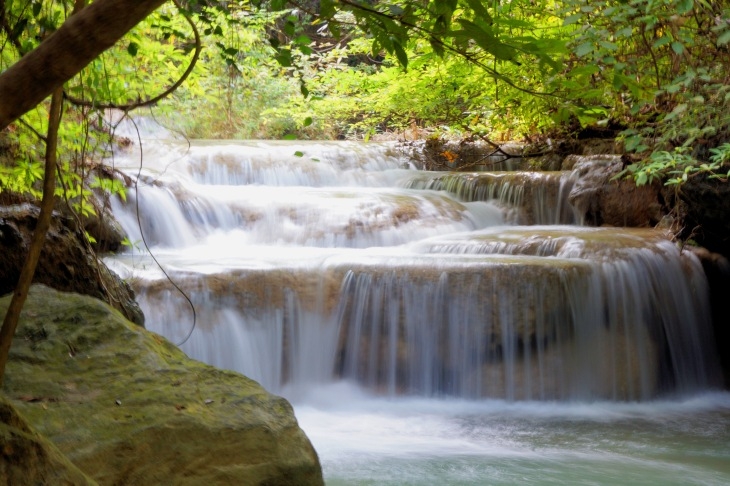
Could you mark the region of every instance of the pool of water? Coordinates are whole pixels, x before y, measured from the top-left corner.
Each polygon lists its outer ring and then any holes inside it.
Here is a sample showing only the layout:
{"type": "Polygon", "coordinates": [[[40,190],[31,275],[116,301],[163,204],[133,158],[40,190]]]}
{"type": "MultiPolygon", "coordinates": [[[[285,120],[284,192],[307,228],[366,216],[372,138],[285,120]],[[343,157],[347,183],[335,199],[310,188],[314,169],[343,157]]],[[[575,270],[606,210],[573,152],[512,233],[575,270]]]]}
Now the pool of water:
{"type": "Polygon", "coordinates": [[[517,484],[648,485],[730,485],[730,393],[710,393],[689,397],[638,403],[595,402],[589,403],[507,402],[500,400],[468,401],[455,399],[381,398],[366,394],[346,383],[321,388],[307,395],[299,394],[292,398],[299,421],[320,455],[327,485],[513,485],[517,484]]]}

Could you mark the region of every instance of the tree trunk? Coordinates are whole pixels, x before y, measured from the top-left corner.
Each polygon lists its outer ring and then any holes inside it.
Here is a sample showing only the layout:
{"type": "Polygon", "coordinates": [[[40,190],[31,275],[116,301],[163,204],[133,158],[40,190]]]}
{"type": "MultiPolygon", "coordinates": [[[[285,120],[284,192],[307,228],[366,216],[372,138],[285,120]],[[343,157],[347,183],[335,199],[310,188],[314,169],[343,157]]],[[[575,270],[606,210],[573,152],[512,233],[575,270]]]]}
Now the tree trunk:
{"type": "Polygon", "coordinates": [[[109,48],[137,24],[162,4],[166,0],[97,0],[76,14],[69,17],[59,29],[41,43],[37,48],[26,55],[0,75],[0,130],[37,105],[80,71],[104,51],[109,48]]]}
{"type": "Polygon", "coordinates": [[[0,386],[2,383],[5,369],[9,356],[10,346],[18,324],[21,311],[25,302],[45,240],[46,235],[49,227],[54,206],[56,163],[57,137],[61,116],[61,109],[63,101],[63,90],[59,88],[53,93],[49,115],[49,123],[46,143],[45,170],[43,185],[43,194],[40,211],[29,249],[17,284],[4,318],[0,334],[0,386]]]}

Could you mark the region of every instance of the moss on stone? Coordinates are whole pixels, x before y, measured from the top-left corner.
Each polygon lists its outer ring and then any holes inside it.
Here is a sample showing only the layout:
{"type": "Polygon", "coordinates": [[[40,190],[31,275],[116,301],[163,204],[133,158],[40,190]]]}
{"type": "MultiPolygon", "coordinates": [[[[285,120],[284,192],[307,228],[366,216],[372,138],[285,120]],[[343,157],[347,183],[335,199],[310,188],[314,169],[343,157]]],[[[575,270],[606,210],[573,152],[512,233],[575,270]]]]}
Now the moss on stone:
{"type": "MultiPolygon", "coordinates": [[[[321,469],[315,452],[297,423],[290,404],[282,398],[269,394],[257,383],[237,373],[214,368],[189,359],[167,340],[130,323],[107,305],[90,297],[58,292],[42,286],[33,286],[12,347],[5,379],[5,392],[27,418],[80,468],[102,484],[322,484],[321,469]]],[[[5,312],[10,296],[0,299],[0,312],[5,312]]]]}
{"type": "Polygon", "coordinates": [[[67,486],[92,486],[98,484],[90,479],[74,465],[49,441],[35,431],[9,402],[7,398],[0,394],[0,484],[13,485],[22,485],[37,484],[67,486]]]}

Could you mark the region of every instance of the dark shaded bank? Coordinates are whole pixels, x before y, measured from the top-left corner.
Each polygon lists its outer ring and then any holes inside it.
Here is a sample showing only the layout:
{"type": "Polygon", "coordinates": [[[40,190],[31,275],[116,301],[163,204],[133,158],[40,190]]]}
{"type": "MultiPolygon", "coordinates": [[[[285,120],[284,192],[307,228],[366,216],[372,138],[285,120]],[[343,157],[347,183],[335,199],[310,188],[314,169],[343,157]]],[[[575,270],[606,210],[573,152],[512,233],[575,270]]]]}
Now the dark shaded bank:
{"type": "MultiPolygon", "coordinates": [[[[103,264],[85,245],[83,232],[77,229],[73,219],[55,213],[48,232],[34,279],[34,283],[40,283],[59,290],[84,294],[103,300],[121,312],[129,320],[140,325],[144,325],[144,315],[135,300],[133,292],[129,286],[103,264]]],[[[38,217],[39,208],[29,203],[0,206],[0,296],[13,291],[21,271],[38,217]]]]}

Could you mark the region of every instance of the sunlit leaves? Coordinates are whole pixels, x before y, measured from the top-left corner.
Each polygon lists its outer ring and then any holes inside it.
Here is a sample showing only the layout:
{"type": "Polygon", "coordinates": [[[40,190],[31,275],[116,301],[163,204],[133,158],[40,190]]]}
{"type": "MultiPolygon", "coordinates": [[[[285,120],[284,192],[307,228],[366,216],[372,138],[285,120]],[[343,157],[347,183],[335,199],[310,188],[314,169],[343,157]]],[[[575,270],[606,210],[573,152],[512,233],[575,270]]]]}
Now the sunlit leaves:
{"type": "Polygon", "coordinates": [[[730,26],[726,21],[727,12],[720,15],[715,2],[686,0],[623,0],[619,2],[600,0],[587,4],[581,0],[564,0],[562,12],[564,19],[563,25],[573,30],[573,38],[570,45],[575,63],[567,74],[568,82],[557,79],[554,86],[568,98],[580,102],[579,106],[566,104],[564,108],[572,116],[581,119],[585,107],[598,104],[610,108],[611,117],[631,130],[643,124],[649,116],[657,118],[662,122],[646,125],[626,137],[626,149],[638,151],[704,141],[720,130],[730,129],[726,83],[727,55],[717,47],[730,42],[730,34],[723,38],[730,26]],[[600,69],[581,72],[585,66],[592,64],[600,69]]]}

